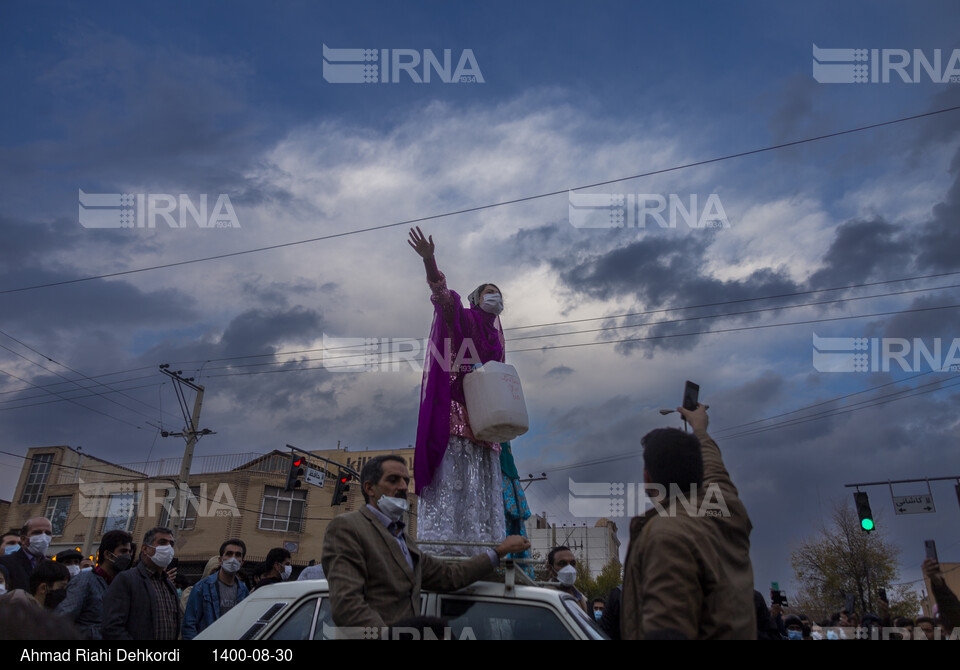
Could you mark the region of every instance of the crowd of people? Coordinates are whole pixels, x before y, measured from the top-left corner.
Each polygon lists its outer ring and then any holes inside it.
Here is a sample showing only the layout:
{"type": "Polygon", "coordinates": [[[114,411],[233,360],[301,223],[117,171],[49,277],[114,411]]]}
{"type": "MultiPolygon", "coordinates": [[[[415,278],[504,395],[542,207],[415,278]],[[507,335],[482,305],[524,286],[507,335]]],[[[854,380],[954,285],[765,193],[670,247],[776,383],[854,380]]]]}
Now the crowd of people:
{"type": "MultiPolygon", "coordinates": [[[[333,622],[338,629],[383,628],[419,620],[422,590],[449,592],[491,575],[508,556],[528,565],[530,544],[523,523],[530,515],[509,444],[482,441],[472,432],[464,395],[464,377],[478,365],[506,359],[500,315],[504,308],[503,294],[495,284],[480,284],[464,306],[436,265],[433,239],[414,229],[408,242],[423,260],[434,309],[430,350],[469,354],[470,359],[451,366],[428,356],[424,370],[413,479],[402,456],[384,455],[367,460],[359,476],[364,506],[333,518],[326,528],[320,564],[304,568],[299,579],[327,579],[333,622]],[[414,479],[419,497],[418,539],[407,533],[408,489],[414,479]],[[417,540],[433,549],[420,550],[417,540]],[[442,560],[444,553],[460,560],[442,560]]],[[[655,429],[641,439],[643,482],[663,494],[649,511],[632,519],[622,583],[604,598],[589,599],[577,589],[577,558],[568,546],[556,546],[546,555],[547,586],[567,593],[611,639],[866,639],[948,638],[960,621],[960,603],[945,581],[935,560],[923,564],[938,608],[938,618],[891,618],[888,611],[858,615],[844,610],[819,624],[776,603],[769,608],[755,587],[749,547],[752,524],[708,428],[706,406],[677,409],[691,430],[655,429]]],[[[241,538],[226,539],[198,582],[190,586],[172,565],[177,550],[175,533],[161,526],[146,531],[138,548],[129,532],[114,530],[103,534],[94,563],[74,550],[47,557],[53,531],[49,519],[29,518],[18,533],[3,535],[0,551],[0,636],[16,639],[191,640],[249,596],[251,590],[292,579],[292,553],[279,546],[250,570],[244,570],[247,546],[241,538]]]]}
{"type": "MultiPolygon", "coordinates": [[[[0,625],[0,637],[7,639],[139,640],[189,640],[232,609],[258,587],[291,579],[291,552],[281,547],[274,548],[250,570],[243,570],[247,548],[243,540],[234,537],[223,542],[217,555],[209,560],[201,578],[192,584],[171,565],[176,554],[176,540],[170,528],[156,527],[146,531],[139,549],[129,533],[117,529],[103,534],[94,562],[73,549],[49,557],[45,554],[53,534],[50,520],[39,516],[28,520],[19,532],[5,535],[0,567],[0,617],[10,625],[0,625]]],[[[312,563],[300,573],[301,579],[324,579],[321,567],[312,563]]]]}

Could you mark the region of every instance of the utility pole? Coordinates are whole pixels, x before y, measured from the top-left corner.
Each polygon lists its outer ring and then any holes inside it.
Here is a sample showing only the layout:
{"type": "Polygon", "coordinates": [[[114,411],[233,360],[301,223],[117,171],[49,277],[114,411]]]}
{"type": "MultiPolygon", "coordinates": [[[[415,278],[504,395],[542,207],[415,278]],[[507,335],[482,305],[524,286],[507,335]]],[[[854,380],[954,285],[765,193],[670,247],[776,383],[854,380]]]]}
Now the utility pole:
{"type": "Polygon", "coordinates": [[[166,437],[182,437],[187,439],[178,482],[178,501],[171,516],[170,524],[173,530],[178,531],[187,509],[189,488],[188,479],[192,463],[194,448],[200,436],[214,434],[210,429],[197,430],[205,387],[193,383],[194,378],[181,378],[182,371],[173,372],[169,370],[169,364],[163,364],[159,366],[162,373],[174,380],[174,387],[186,424],[185,430],[177,433],[162,431],[161,436],[166,437]],[[188,410],[183,386],[191,387],[196,393],[192,414],[188,410]]]}

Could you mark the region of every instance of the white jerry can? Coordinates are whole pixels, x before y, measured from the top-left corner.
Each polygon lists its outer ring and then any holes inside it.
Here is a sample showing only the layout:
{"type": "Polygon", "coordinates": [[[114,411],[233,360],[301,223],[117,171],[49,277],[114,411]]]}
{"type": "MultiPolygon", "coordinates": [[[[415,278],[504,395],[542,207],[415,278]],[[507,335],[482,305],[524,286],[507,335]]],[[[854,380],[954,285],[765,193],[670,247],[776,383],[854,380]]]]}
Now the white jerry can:
{"type": "Polygon", "coordinates": [[[529,420],[518,373],[512,365],[491,361],[464,376],[463,385],[470,425],[475,437],[481,441],[499,443],[509,441],[529,431],[529,420]]]}

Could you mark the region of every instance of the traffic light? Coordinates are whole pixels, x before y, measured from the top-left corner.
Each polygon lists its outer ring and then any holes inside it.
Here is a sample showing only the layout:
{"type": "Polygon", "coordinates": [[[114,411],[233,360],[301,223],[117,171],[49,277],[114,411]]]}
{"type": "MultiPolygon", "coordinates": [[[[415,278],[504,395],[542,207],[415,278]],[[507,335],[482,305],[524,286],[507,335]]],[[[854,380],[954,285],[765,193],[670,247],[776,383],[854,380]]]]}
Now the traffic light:
{"type": "Polygon", "coordinates": [[[338,477],[331,503],[332,506],[337,506],[346,502],[348,497],[347,494],[350,488],[349,482],[353,479],[352,475],[343,473],[341,472],[338,477]]]}
{"type": "Polygon", "coordinates": [[[290,467],[289,468],[285,491],[291,491],[300,487],[301,483],[300,479],[305,473],[305,459],[302,457],[298,457],[291,455],[290,467]]]}
{"type": "Polygon", "coordinates": [[[867,493],[857,491],[854,494],[857,511],[860,521],[861,528],[866,532],[872,532],[875,528],[874,518],[870,506],[867,493]]]}

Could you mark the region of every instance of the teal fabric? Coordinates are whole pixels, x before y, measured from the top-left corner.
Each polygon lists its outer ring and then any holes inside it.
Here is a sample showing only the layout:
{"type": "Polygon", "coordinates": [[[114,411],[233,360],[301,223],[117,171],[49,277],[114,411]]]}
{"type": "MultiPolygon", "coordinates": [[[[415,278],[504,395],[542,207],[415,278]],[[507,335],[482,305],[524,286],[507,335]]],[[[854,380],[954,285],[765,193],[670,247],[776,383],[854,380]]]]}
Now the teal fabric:
{"type": "Polygon", "coordinates": [[[511,479],[518,480],[519,476],[512,454],[510,442],[505,442],[500,444],[500,462],[503,475],[511,479]]]}

